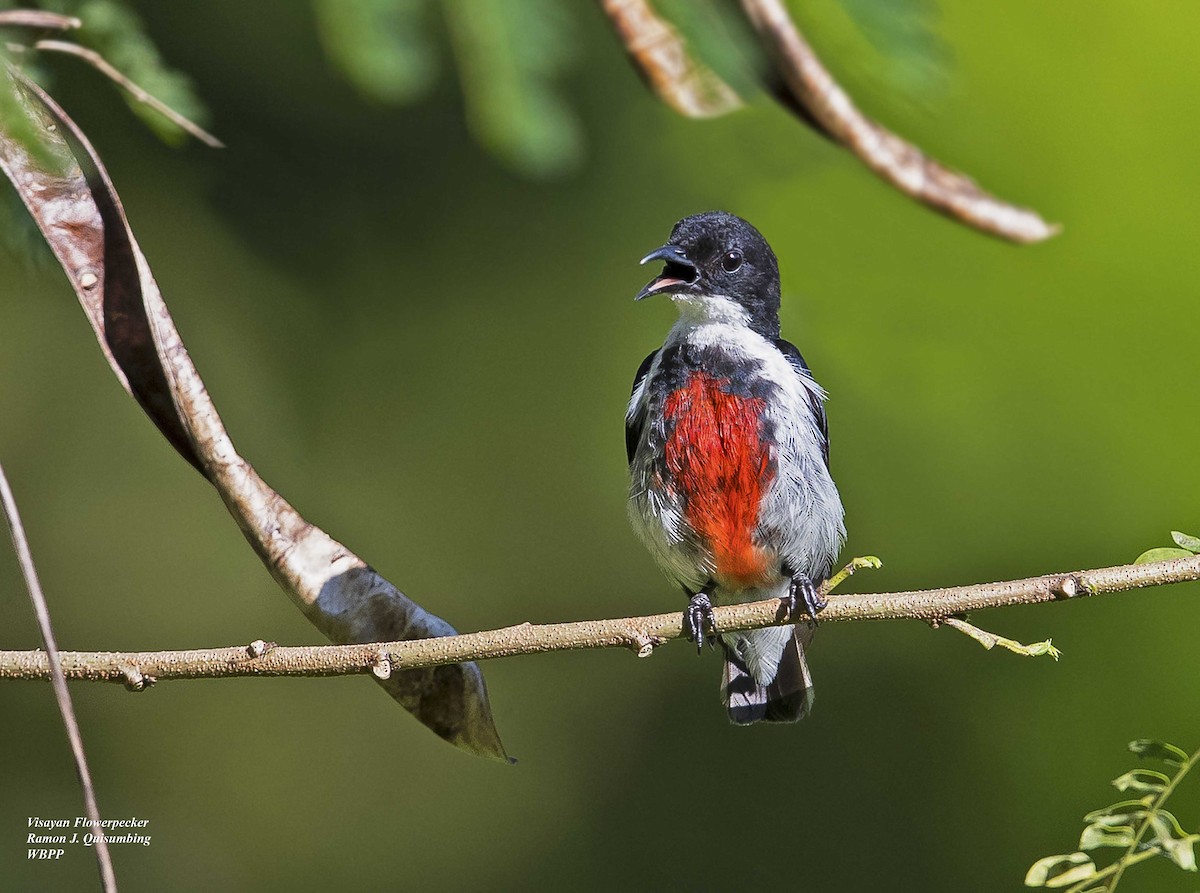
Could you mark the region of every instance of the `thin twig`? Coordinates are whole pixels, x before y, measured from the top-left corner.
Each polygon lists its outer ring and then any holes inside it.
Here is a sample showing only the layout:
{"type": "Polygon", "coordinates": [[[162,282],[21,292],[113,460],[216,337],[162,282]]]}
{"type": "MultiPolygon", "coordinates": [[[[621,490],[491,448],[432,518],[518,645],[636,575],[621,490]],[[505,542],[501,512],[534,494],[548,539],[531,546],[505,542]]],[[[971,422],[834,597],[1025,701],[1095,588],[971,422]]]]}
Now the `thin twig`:
{"type": "Polygon", "coordinates": [[[877,556],[863,556],[854,558],[828,580],[824,586],[824,591],[829,592],[835,589],[843,582],[861,569],[877,569],[882,567],[882,561],[877,556]]]}
{"type": "MultiPolygon", "coordinates": [[[[645,657],[656,646],[682,635],[682,614],[675,612],[650,616],[539,625],[527,623],[503,629],[426,639],[360,645],[271,647],[243,646],[226,648],[132,653],[74,652],[61,655],[68,678],[126,683],[131,668],[155,680],[247,676],[324,676],[374,673],[385,656],[392,671],[551,651],[614,647],[625,647],[645,657]]],[[[846,621],[913,619],[930,622],[986,608],[1041,603],[1200,579],[1200,556],[1052,575],[1005,582],[910,592],[844,595],[832,598],[820,616],[822,624],[846,621]]],[[[810,619],[807,615],[782,616],[778,599],[714,608],[715,626],[720,632],[763,627],[810,619]]],[[[47,676],[46,656],[40,652],[0,652],[0,678],[38,679],[47,676]]]]}
{"type": "Polygon", "coordinates": [[[45,649],[43,656],[46,660],[47,672],[51,681],[70,745],[80,783],[83,790],[85,806],[95,837],[95,851],[104,893],[116,893],[117,887],[105,833],[101,823],[92,780],[54,635],[47,606],[15,500],[2,466],[0,466],[0,499],[8,524],[16,555],[36,616],[45,649]]]}
{"type": "Polygon", "coordinates": [[[82,21],[78,18],[40,10],[28,9],[13,9],[0,11],[0,27],[23,27],[62,30],[79,29],[82,25],[82,21]]]}
{"type": "Polygon", "coordinates": [[[132,95],[137,100],[149,106],[186,132],[212,148],[224,148],[224,144],[217,138],[151,94],[131,80],[95,51],[71,42],[43,38],[34,44],[34,49],[41,51],[56,52],[74,56],[82,59],[132,95]]]}
{"type": "Polygon", "coordinates": [[[674,27],[657,15],[647,0],[600,0],[600,4],[625,48],[630,59],[650,89],[664,102],[677,112],[687,117],[704,118],[720,116],[742,107],[742,103],[735,91],[710,69],[695,60],[688,52],[686,42],[674,27]]]}
{"type": "Polygon", "coordinates": [[[1036,656],[1049,655],[1056,661],[1061,657],[1061,651],[1052,644],[1052,639],[1026,645],[1014,640],[1005,638],[982,629],[959,617],[948,617],[942,623],[965,634],[983,646],[988,651],[998,646],[1023,656],[1036,656]]]}
{"type": "Polygon", "coordinates": [[[969,177],[945,167],[911,144],[865,116],[827,70],[803,36],[781,0],[742,0],[742,7],[776,65],[788,91],[806,117],[810,116],[819,129],[850,151],[878,175],[904,193],[949,216],[989,234],[1022,243],[1042,241],[1058,233],[1061,227],[1047,223],[1036,211],[1006,203],[979,188],[969,177]]]}
{"type": "Polygon", "coordinates": [[[1112,886],[1095,887],[1095,883],[1120,871],[1123,872],[1124,868],[1147,860],[1164,852],[1161,847],[1157,845],[1150,846],[1133,855],[1113,863],[1091,875],[1082,881],[1065,890],[1064,893],[1084,893],[1089,890],[1111,893],[1112,886]]]}

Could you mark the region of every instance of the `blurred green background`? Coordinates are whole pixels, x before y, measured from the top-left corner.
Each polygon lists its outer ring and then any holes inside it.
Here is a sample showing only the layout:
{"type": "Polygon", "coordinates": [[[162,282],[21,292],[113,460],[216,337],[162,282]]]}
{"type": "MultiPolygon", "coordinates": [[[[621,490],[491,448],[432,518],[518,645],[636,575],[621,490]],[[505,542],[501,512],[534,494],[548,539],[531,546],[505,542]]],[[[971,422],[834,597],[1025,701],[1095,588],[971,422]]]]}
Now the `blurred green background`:
{"type": "MultiPolygon", "coordinates": [[[[886,567],[851,581],[860,590],[929,587],[1128,562],[1176,528],[1198,532],[1196,450],[1197,119],[1192,73],[1200,6],[943,1],[935,30],[951,53],[936,88],[916,87],[867,64],[840,71],[864,107],[938,157],[1066,225],[1061,238],[1022,249],[981,236],[915,205],[767,102],[707,124],[678,119],[643,89],[595,7],[576,9],[562,91],[580,153],[551,177],[531,178],[471,140],[453,77],[405,108],[363,98],[326,59],[309,5],[222,2],[137,5],[165,59],[192,77],[228,150],[168,149],[132,117],[116,93],[72,59],[53,63],[55,93],[100,148],[184,337],[242,453],[303,512],[460,630],[666,611],[682,605],[626,526],[622,417],[633,371],[674,319],[669,303],[632,304],[649,273],[635,264],[684,215],[719,206],[749,218],[775,246],[784,275],[784,326],[830,392],[833,469],[847,507],[848,554],[879,554],[886,567]]],[[[717,701],[718,658],[675,644],[640,662],[624,651],[558,653],[485,663],[497,724],[518,765],[508,768],[455,752],[363,679],[168,682],[137,696],[115,686],[72,686],[104,816],[147,817],[153,845],[115,849],[122,890],[408,889],[1015,890],[1035,858],[1074,847],[1081,813],[1118,798],[1105,783],[1132,763],[1123,745],[1141,735],[1200,745],[1195,676],[1199,589],[1190,585],[1062,605],[979,613],[976,623],[1023,641],[1054,637],[1062,662],[986,652],[963,636],[910,622],[827,626],[811,656],[820,694],[814,715],[797,727],[730,728],[717,701]]],[[[320,638],[269,579],[208,486],[174,454],[113,379],[59,270],[0,253],[0,455],[16,490],[64,649],[161,649],[320,638]]],[[[25,861],[26,817],[83,814],[56,705],[45,684],[0,684],[0,889],[94,889],[92,853],[75,848],[57,865],[25,861]]],[[[34,648],[40,640],[9,549],[0,549],[1,648],[34,648]]],[[[1172,866],[1150,864],[1129,874],[1129,890],[1188,890],[1172,866]]],[[[808,24],[835,69],[841,56],[834,4],[808,24]]],[[[1195,784],[1172,800],[1186,827],[1200,822],[1195,784]]]]}

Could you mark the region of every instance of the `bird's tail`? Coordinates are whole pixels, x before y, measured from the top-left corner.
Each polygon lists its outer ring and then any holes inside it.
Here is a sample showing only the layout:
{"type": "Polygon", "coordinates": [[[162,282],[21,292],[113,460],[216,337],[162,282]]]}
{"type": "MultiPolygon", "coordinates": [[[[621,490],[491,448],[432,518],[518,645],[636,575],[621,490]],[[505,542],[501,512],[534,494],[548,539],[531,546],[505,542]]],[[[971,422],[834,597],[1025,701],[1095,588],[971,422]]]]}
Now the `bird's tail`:
{"type": "Polygon", "coordinates": [[[743,725],[759,722],[796,722],[810,711],[814,697],[813,681],[806,661],[804,649],[811,641],[815,632],[815,624],[801,623],[793,627],[783,644],[776,671],[767,683],[758,681],[763,675],[757,665],[758,677],[751,672],[750,665],[757,662],[745,660],[747,649],[739,647],[736,651],[727,643],[722,643],[726,658],[721,691],[731,722],[743,725]]]}

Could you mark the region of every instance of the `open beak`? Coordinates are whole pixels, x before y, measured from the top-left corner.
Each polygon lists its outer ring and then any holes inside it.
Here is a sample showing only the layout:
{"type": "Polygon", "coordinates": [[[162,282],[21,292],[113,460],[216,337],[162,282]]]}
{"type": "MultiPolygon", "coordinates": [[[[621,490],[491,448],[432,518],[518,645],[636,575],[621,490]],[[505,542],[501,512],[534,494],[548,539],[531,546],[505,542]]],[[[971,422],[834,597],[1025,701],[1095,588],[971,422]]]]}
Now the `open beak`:
{"type": "Polygon", "coordinates": [[[652,295],[695,283],[700,276],[696,267],[681,249],[672,245],[666,245],[651,252],[639,262],[643,265],[654,260],[660,260],[666,263],[662,273],[645,286],[634,299],[639,301],[652,295]]]}

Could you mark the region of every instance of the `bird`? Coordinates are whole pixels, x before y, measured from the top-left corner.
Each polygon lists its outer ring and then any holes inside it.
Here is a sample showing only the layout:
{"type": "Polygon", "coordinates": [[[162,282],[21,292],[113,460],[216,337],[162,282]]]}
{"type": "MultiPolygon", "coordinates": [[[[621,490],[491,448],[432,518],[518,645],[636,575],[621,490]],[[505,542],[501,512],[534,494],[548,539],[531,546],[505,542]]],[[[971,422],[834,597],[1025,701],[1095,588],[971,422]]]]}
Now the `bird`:
{"type": "Polygon", "coordinates": [[[725,211],[709,211],[677,221],[666,244],[641,258],[642,265],[661,260],[663,269],[635,297],[668,296],[680,313],[662,346],[647,356],[636,373],[625,419],[630,481],[628,513],[633,529],[664,573],[688,596],[683,629],[700,651],[713,629],[713,605],[779,598],[789,617],[801,604],[814,621],[717,635],[725,661],[720,694],[733,724],[798,721],[812,709],[813,685],[805,654],[825,602],[820,586],[829,576],[846,536],[842,502],[830,472],[826,396],[797,348],[780,336],[781,285],[777,257],[764,237],[748,222],[725,211]]]}

